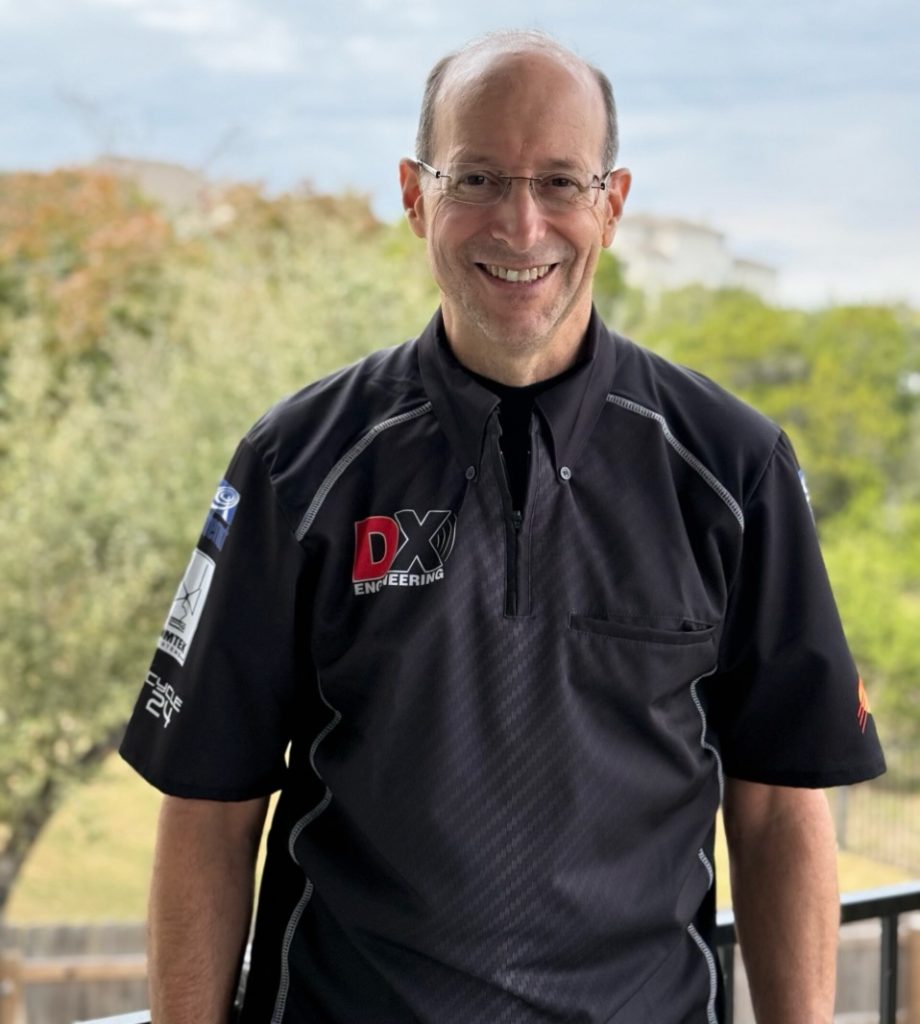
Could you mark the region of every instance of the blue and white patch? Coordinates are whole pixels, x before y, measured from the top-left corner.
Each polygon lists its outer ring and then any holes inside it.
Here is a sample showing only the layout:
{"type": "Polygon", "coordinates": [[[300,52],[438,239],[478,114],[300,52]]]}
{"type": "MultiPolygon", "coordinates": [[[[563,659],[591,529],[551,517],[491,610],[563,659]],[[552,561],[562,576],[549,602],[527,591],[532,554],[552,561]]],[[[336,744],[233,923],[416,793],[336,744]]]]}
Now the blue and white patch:
{"type": "Polygon", "coordinates": [[[212,501],[202,532],[202,538],[211,542],[218,550],[222,550],[240,500],[240,493],[225,480],[222,480],[212,501]]]}

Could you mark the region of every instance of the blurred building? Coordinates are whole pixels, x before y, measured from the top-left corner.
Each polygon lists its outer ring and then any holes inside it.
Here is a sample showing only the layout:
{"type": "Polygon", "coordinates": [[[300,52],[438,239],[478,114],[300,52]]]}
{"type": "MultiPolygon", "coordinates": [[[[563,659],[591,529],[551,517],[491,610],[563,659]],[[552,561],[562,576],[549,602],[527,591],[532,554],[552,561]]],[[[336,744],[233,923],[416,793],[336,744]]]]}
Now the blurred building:
{"type": "Polygon", "coordinates": [[[737,257],[729,250],[724,234],[708,226],[673,217],[626,213],[618,227],[613,250],[624,266],[627,283],[651,295],[692,284],[699,284],[709,288],[739,287],[752,292],[769,302],[774,302],[778,276],[776,268],[762,263],[737,257]]]}
{"type": "Polygon", "coordinates": [[[226,200],[227,183],[214,182],[199,171],[177,164],[162,161],[106,155],[99,158],[89,165],[91,170],[100,171],[134,184],[143,195],[157,203],[165,214],[172,220],[180,237],[192,236],[214,229],[220,229],[235,220],[236,211],[232,203],[226,200]]]}
{"type": "Polygon", "coordinates": [[[143,194],[159,203],[171,214],[208,205],[213,201],[215,187],[204,175],[197,171],[178,164],[152,160],[105,155],[94,161],[90,168],[134,183],[143,194]]]}

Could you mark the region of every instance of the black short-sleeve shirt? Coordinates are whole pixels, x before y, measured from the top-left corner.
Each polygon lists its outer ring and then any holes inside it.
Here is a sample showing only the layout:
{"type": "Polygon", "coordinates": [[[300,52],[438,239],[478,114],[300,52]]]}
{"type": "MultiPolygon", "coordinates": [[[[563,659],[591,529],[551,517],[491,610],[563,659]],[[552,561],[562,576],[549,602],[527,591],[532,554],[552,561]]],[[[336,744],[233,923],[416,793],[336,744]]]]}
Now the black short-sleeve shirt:
{"type": "Polygon", "coordinates": [[[643,1024],[719,1020],[719,977],[713,951],[713,828],[724,774],[771,784],[821,786],[862,780],[885,767],[832,599],[794,453],[780,429],[712,383],[607,331],[595,314],[578,369],[536,396],[524,508],[512,508],[500,448],[496,397],[455,363],[438,315],[417,340],[380,352],[305,389],[272,409],[242,441],[215,498],[166,622],[121,751],[150,782],[175,795],[231,801],[283,790],[271,831],[243,1018],[247,1023],[549,1021],[643,1024]]]}

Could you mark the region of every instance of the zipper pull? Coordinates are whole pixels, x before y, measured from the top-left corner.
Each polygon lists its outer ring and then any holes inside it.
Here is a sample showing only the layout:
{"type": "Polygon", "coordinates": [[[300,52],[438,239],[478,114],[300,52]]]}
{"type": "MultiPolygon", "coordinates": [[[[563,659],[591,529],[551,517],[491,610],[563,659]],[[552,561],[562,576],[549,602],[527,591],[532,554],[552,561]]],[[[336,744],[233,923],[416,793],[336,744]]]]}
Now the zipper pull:
{"type": "Polygon", "coordinates": [[[513,510],[511,514],[511,522],[515,531],[520,531],[523,523],[523,515],[521,511],[517,510],[513,510]]]}

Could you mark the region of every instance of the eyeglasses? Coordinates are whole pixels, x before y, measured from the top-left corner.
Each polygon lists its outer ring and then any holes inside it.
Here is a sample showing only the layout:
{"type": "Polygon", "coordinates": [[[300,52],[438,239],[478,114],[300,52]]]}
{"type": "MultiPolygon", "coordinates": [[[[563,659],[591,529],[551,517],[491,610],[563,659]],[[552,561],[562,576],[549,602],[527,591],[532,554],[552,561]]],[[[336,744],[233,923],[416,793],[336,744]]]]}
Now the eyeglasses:
{"type": "Polygon", "coordinates": [[[599,193],[605,191],[611,169],[600,176],[595,175],[587,182],[578,175],[565,170],[543,176],[516,176],[506,175],[472,164],[456,164],[447,172],[439,170],[416,158],[416,164],[441,183],[441,193],[451,200],[468,205],[489,206],[499,204],[507,195],[514,180],[528,181],[533,199],[544,209],[557,212],[594,207],[599,193]]]}

